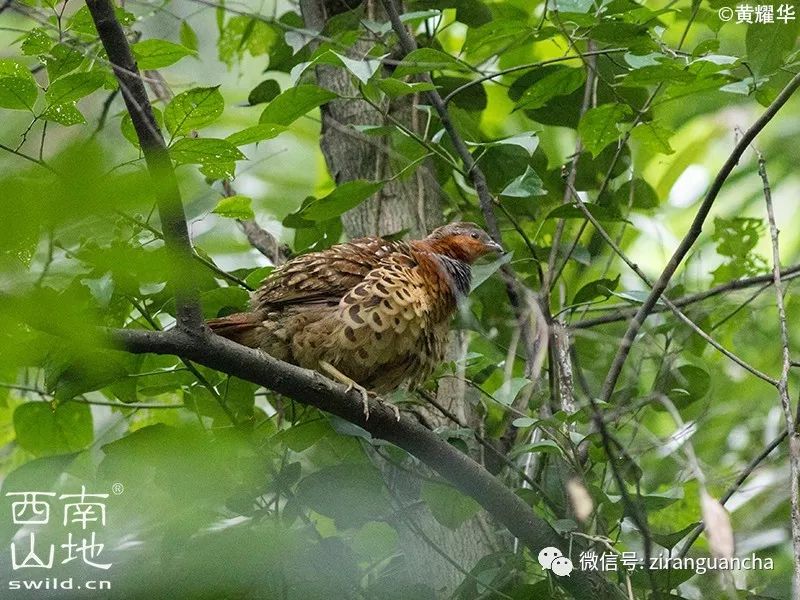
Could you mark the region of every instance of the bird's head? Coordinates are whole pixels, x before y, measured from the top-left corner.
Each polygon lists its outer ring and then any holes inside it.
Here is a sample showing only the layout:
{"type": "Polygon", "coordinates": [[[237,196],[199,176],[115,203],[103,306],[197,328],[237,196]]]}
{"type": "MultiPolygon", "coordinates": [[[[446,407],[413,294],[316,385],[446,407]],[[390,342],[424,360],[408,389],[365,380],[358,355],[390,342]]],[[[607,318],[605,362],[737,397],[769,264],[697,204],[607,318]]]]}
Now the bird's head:
{"type": "Polygon", "coordinates": [[[482,256],[492,252],[503,253],[503,248],[496,242],[482,229],[474,223],[466,222],[457,222],[445,225],[434,230],[423,242],[433,252],[470,264],[482,256]]]}

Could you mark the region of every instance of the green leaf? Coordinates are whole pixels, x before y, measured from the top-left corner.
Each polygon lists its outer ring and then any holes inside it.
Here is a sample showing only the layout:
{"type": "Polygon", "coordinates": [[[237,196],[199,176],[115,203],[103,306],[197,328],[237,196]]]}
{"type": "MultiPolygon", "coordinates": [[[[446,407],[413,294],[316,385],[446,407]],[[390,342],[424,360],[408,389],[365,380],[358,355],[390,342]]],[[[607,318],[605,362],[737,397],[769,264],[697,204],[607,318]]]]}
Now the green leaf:
{"type": "Polygon", "coordinates": [[[665,84],[672,83],[685,84],[690,83],[696,79],[696,75],[688,71],[684,68],[668,63],[660,63],[662,64],[644,66],[631,72],[621,80],[620,85],[624,87],[647,87],[663,83],[665,84]]]}
{"type": "Polygon", "coordinates": [[[523,388],[531,383],[529,379],[524,377],[514,377],[503,382],[502,384],[492,395],[496,401],[505,406],[511,406],[514,401],[523,388]]]}
{"type": "Polygon", "coordinates": [[[535,34],[533,27],[522,20],[514,19],[495,19],[479,27],[470,27],[467,31],[463,49],[467,59],[474,64],[480,64],[494,55],[532,39],[535,34]]]}
{"type": "Polygon", "coordinates": [[[585,146],[595,157],[607,146],[618,139],[620,135],[618,124],[631,115],[631,109],[625,104],[609,103],[588,110],[581,119],[578,128],[578,132],[585,146]]]}
{"type": "Polygon", "coordinates": [[[75,452],[85,448],[93,441],[93,428],[91,412],[88,405],[78,402],[65,402],[58,405],[54,410],[48,402],[28,402],[16,407],[13,418],[17,441],[22,448],[37,456],[45,456],[75,452]]]}
{"type": "Polygon", "coordinates": [[[391,98],[395,98],[419,92],[434,90],[437,87],[431,83],[423,82],[406,82],[392,78],[378,80],[377,84],[380,89],[391,98]]]}
{"type": "Polygon", "coordinates": [[[35,102],[38,96],[38,87],[32,77],[16,77],[18,76],[7,77],[0,75],[0,107],[11,109],[32,111],[35,102]]]}
{"type": "Polygon", "coordinates": [[[193,52],[197,52],[198,48],[198,39],[196,33],[186,20],[182,20],[179,32],[179,37],[182,45],[193,52]]]}
{"type": "Polygon", "coordinates": [[[684,407],[701,399],[709,392],[711,385],[711,379],[708,372],[694,365],[686,364],[671,371],[664,377],[662,382],[659,386],[679,409],[684,407]]]}
{"type": "Polygon", "coordinates": [[[751,24],[746,27],[746,44],[748,63],[757,76],[769,75],[774,72],[782,65],[787,54],[793,49],[797,39],[800,25],[796,19],[787,23],[761,24],[751,24]]]}
{"type": "Polygon", "coordinates": [[[326,196],[318,199],[313,198],[299,211],[299,216],[310,221],[323,221],[337,217],[358,205],[383,187],[384,182],[371,182],[364,180],[354,180],[339,185],[336,189],[326,196]]]}
{"type": "Polygon", "coordinates": [[[268,79],[258,84],[248,95],[248,103],[252,106],[271,101],[280,94],[280,87],[277,81],[273,79],[268,79]]]}
{"type": "Polygon", "coordinates": [[[669,155],[674,153],[674,149],[670,146],[669,141],[674,132],[667,128],[655,122],[641,123],[632,129],[631,138],[652,152],[665,154],[669,155]]]}
{"type": "Polygon", "coordinates": [[[196,54],[193,50],[179,44],[159,39],[148,39],[136,43],[132,46],[132,50],[137,62],[138,66],[141,70],[164,68],[173,64],[185,57],[196,54]]]}
{"type": "Polygon", "coordinates": [[[527,89],[517,103],[513,110],[542,108],[551,100],[556,97],[570,94],[582,86],[585,81],[585,73],[584,69],[561,67],[555,69],[527,89]]]}
{"type": "Polygon", "coordinates": [[[236,146],[239,146],[271,139],[275,137],[286,130],[286,127],[270,123],[266,123],[250,127],[227,136],[226,140],[236,146]]]}
{"type": "Polygon", "coordinates": [[[183,138],[170,147],[170,155],[177,164],[200,164],[204,165],[218,163],[226,163],[246,158],[233,144],[226,140],[213,138],[183,138]]]}
{"type": "Polygon", "coordinates": [[[700,522],[693,522],[680,530],[672,533],[666,534],[657,533],[656,531],[651,531],[651,534],[654,541],[661,546],[669,550],[673,548],[692,531],[694,530],[696,526],[700,524],[700,522]]]}
{"type": "Polygon", "coordinates": [[[602,278],[588,283],[580,288],[573,299],[572,304],[575,305],[586,303],[598,298],[606,299],[610,297],[613,291],[617,289],[620,278],[618,274],[615,279],[602,278]]]}
{"type": "Polygon", "coordinates": [[[38,27],[31,30],[25,37],[21,45],[22,54],[29,56],[43,54],[47,53],[53,44],[53,41],[50,37],[46,29],[38,27]]]}
{"type": "Polygon", "coordinates": [[[504,145],[518,146],[526,150],[530,157],[539,145],[539,138],[536,132],[527,132],[499,140],[482,144],[473,144],[476,145],[481,145],[489,147],[503,146],[504,145]]]}
{"type": "Polygon", "coordinates": [[[320,514],[333,518],[339,528],[358,527],[369,521],[380,520],[390,509],[389,503],[383,492],[383,480],[375,468],[365,464],[347,463],[324,468],[304,478],[297,486],[296,496],[298,500],[320,514]]]}
{"type": "Polygon", "coordinates": [[[164,112],[165,123],[168,131],[174,136],[182,135],[202,127],[216,120],[222,113],[224,109],[224,100],[217,86],[193,88],[174,97],[167,106],[164,112]]]}
{"type": "MultiPolygon", "coordinates": [[[[514,447],[508,458],[514,458],[521,455],[531,453],[558,454],[562,454],[562,450],[556,442],[548,439],[544,439],[539,441],[516,447],[514,447]]],[[[529,427],[539,421],[525,417],[516,419],[515,421],[520,423],[514,425],[517,427],[529,427]]]]}
{"type": "Polygon", "coordinates": [[[546,195],[546,190],[544,190],[542,181],[532,168],[527,167],[525,173],[516,178],[505,187],[499,195],[509,197],[525,198],[542,195],[546,195]]]}
{"type": "Polygon", "coordinates": [[[337,97],[334,93],[312,84],[305,84],[288,89],[272,100],[262,113],[259,120],[260,123],[271,123],[288,126],[300,117],[317,107],[337,97]]]}
{"type": "Polygon", "coordinates": [[[78,109],[74,101],[70,102],[52,104],[45,109],[41,116],[46,120],[56,122],[65,126],[70,126],[87,122],[82,114],[78,109]]]}
{"type": "Polygon", "coordinates": [[[57,80],[50,85],[45,94],[50,105],[54,105],[63,104],[76,101],[90,94],[102,86],[105,82],[105,74],[99,71],[90,71],[67,75],[57,80]]]}
{"type": "Polygon", "coordinates": [[[222,198],[212,212],[228,218],[245,220],[254,218],[254,214],[251,206],[252,202],[252,198],[242,195],[236,195],[222,198]]]}
{"type": "Polygon", "coordinates": [[[560,12],[573,13],[586,13],[591,9],[594,4],[593,0],[557,0],[555,5],[560,12]]]}
{"type": "Polygon", "coordinates": [[[410,75],[435,71],[446,70],[467,71],[467,67],[448,54],[431,48],[421,48],[411,52],[402,60],[393,73],[393,77],[400,78],[410,75]]]}
{"type": "Polygon", "coordinates": [[[301,423],[293,426],[283,431],[276,435],[276,441],[280,441],[295,452],[303,452],[325,437],[332,433],[332,429],[329,423],[326,419],[319,418],[314,420],[301,423]]]}
{"type": "Polygon", "coordinates": [[[48,74],[49,80],[54,81],[79,67],[84,59],[84,54],[72,46],[64,43],[59,43],[52,47],[49,54],[39,58],[45,64],[48,74]]]}
{"type": "Polygon", "coordinates": [[[759,241],[765,224],[762,219],[747,217],[736,217],[728,219],[716,217],[714,221],[715,228],[712,238],[717,244],[716,252],[723,256],[735,258],[745,256],[755,248],[759,241]]]}
{"type": "MultiPolygon", "coordinates": [[[[122,135],[138,149],[140,145],[130,114],[125,112],[121,120],[120,126],[122,135]]],[[[152,106],[153,114],[156,122],[159,128],[163,128],[163,114],[159,108],[155,106],[152,106]]]]}
{"type": "Polygon", "coordinates": [[[268,53],[276,42],[281,38],[276,28],[259,16],[237,15],[227,21],[221,29],[217,44],[219,59],[230,68],[237,57],[241,59],[246,51],[255,57],[268,53]]]}
{"type": "Polygon", "coordinates": [[[470,287],[470,291],[475,290],[504,265],[510,262],[513,258],[514,253],[511,251],[500,256],[496,259],[487,263],[479,263],[472,266],[472,279],[470,287]]]}
{"type": "Polygon", "coordinates": [[[479,511],[480,505],[473,499],[450,486],[429,481],[425,481],[422,485],[421,494],[422,499],[427,503],[435,519],[441,524],[450,529],[456,529],[479,511]]]}
{"type": "Polygon", "coordinates": [[[627,181],[621,185],[619,189],[614,192],[615,201],[618,206],[627,206],[631,201],[633,207],[640,209],[650,209],[657,208],[660,204],[659,200],[655,191],[645,180],[638,178],[627,181]]]}
{"type": "Polygon", "coordinates": [[[372,77],[381,65],[381,61],[376,59],[364,59],[362,60],[352,59],[343,54],[332,51],[330,53],[338,58],[340,64],[344,67],[363,84],[366,84],[372,77]]]}

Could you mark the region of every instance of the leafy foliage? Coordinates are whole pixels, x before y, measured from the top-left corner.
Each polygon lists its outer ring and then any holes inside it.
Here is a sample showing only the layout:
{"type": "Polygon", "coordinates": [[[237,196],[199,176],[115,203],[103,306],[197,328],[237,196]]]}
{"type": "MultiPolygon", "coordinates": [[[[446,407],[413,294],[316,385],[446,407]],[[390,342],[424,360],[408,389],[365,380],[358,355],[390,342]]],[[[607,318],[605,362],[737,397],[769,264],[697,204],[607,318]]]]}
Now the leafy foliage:
{"type": "MultiPolygon", "coordinates": [[[[465,377],[464,401],[479,417],[480,427],[452,424],[435,432],[483,462],[577,549],[626,552],[680,553],[703,516],[701,498],[718,498],[782,427],[776,390],[718,352],[708,336],[759,372],[776,377],[781,358],[775,300],[769,282],[727,284],[771,272],[771,249],[756,158],[747,152],[713,207],[713,220],[665,292],[704,333],[689,327],[659,303],[637,339],[611,401],[597,407],[614,440],[597,431],[593,406],[630,317],[649,291],[587,221],[570,187],[628,258],[655,279],[696,214],[697,204],[739,135],[773,101],[797,69],[797,23],[748,24],[720,21],[717,9],[730,3],[553,2],[446,0],[407,2],[401,19],[420,47],[404,56],[382,12],[343,2],[321,30],[305,23],[295,4],[202,7],[176,0],[160,6],[176,20],[137,2],[115,10],[146,80],[177,173],[195,243],[196,281],[206,319],[247,309],[248,294],[274,267],[249,247],[234,221],[257,220],[297,252],[329,246],[343,238],[343,216],[378,197],[386,211],[418,200],[385,193],[396,180],[441,188],[446,218],[481,221],[485,218],[447,128],[457,130],[486,178],[514,272],[550,314],[571,344],[565,353],[550,335],[550,352],[526,364],[524,345],[496,263],[476,272],[477,287],[457,324],[469,343],[466,353],[436,373],[440,384],[465,377]],[[332,129],[352,138],[354,163],[361,143],[383,149],[374,177],[326,170],[323,153],[332,129]],[[367,120],[340,124],[325,118],[325,106],[371,111],[367,120]],[[569,481],[578,480],[590,503],[589,517],[581,518],[569,481]],[[435,89],[446,101],[450,122],[443,122],[426,94],[435,89]],[[503,461],[477,450],[476,433],[501,450],[503,461]],[[329,90],[316,76],[335,71],[342,84],[329,90]],[[700,299],[693,295],[717,285],[728,286],[700,299]]],[[[86,6],[31,0],[3,13],[4,56],[0,61],[0,396],[2,553],[14,539],[8,491],[74,493],[76,486],[103,492],[122,482],[126,492],[110,499],[105,543],[117,594],[173,597],[434,598],[438,591],[409,567],[414,551],[430,553],[432,543],[376,464],[387,464],[420,480],[418,503],[455,536],[476,527],[480,506],[437,475],[424,472],[415,458],[351,425],[238,379],[168,356],[130,356],[101,349],[99,327],[163,329],[174,325],[176,309],[167,281],[174,260],[165,246],[136,132],[86,6]]],[[[782,445],[759,465],[759,482],[728,507],[739,546],[775,562],[774,570],[739,572],[737,598],[786,598],[793,561],[788,532],[787,447],[782,445]]],[[[453,598],[566,597],[555,576],[499,535],[498,550],[460,566],[453,598]]],[[[779,224],[783,267],[799,262],[793,132],[800,114],[794,100],[755,143],[768,165],[779,224]]],[[[723,579],[673,567],[650,579],[642,572],[600,572],[609,583],[642,598],[724,598],[723,579]]],[[[785,278],[791,352],[800,347],[795,268],[785,278]]],[[[708,557],[709,545],[703,536],[687,552],[708,557]]]]}

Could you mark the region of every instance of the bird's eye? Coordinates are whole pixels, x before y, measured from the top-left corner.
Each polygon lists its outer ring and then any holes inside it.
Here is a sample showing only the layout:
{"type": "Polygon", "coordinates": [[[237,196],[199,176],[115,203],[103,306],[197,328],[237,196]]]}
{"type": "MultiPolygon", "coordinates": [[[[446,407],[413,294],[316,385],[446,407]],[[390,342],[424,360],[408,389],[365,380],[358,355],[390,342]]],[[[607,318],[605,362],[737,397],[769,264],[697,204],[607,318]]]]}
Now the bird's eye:
{"type": "Polygon", "coordinates": [[[476,240],[479,239],[480,236],[478,232],[474,232],[471,234],[471,238],[476,240]]]}

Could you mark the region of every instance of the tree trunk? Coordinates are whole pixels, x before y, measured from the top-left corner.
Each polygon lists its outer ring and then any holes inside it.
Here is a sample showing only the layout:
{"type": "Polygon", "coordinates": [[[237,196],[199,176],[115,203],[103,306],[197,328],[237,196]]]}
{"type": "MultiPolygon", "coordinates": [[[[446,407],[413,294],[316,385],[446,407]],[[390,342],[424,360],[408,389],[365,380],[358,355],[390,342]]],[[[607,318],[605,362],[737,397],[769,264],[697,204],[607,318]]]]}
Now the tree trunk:
{"type": "MultiPolygon", "coordinates": [[[[410,582],[428,585],[440,596],[449,596],[481,557],[508,546],[508,540],[497,535],[482,512],[453,531],[439,524],[419,497],[423,479],[413,473],[420,473],[421,465],[413,465],[411,470],[397,468],[375,455],[399,510],[397,528],[410,582]]],[[[390,137],[363,136],[354,125],[391,125],[389,115],[415,132],[420,132],[419,113],[414,106],[418,98],[411,94],[382,107],[383,114],[362,100],[335,100],[322,107],[322,150],[329,170],[337,184],[354,179],[381,180],[396,174],[406,164],[392,148],[390,137]]],[[[406,230],[409,237],[421,237],[443,221],[442,192],[431,166],[423,162],[411,177],[389,181],[377,194],[343,216],[344,228],[349,237],[391,234],[406,230]]],[[[466,400],[463,381],[446,377],[440,384],[437,397],[440,404],[460,419],[461,423],[475,429],[480,426],[480,419],[466,400]]],[[[340,0],[300,0],[306,28],[320,32],[329,18],[347,9],[340,0]]],[[[350,98],[360,95],[346,69],[321,64],[316,70],[317,84],[350,98]]],[[[434,407],[415,408],[418,418],[431,427],[458,427],[434,407]]],[[[466,333],[454,334],[451,356],[464,358],[467,348],[466,333]]],[[[384,18],[378,2],[368,2],[364,8],[368,18],[376,20],[384,18]]],[[[369,45],[355,46],[352,52],[368,51],[369,45]]],[[[476,444],[471,450],[474,457],[480,458],[476,444]]]]}

